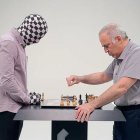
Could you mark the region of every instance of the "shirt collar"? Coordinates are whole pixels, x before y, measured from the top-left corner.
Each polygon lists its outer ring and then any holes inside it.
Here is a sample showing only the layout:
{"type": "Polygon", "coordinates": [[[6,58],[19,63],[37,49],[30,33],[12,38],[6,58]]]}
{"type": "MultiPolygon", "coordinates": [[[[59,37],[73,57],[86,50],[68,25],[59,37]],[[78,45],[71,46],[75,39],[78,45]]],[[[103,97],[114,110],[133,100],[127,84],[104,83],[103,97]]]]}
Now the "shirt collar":
{"type": "Polygon", "coordinates": [[[133,43],[130,41],[129,41],[125,48],[117,60],[121,60],[122,62],[123,58],[124,60],[127,55],[133,43]]]}
{"type": "Polygon", "coordinates": [[[17,30],[16,28],[12,28],[11,31],[12,34],[14,34],[14,37],[17,42],[22,46],[25,48],[26,44],[25,43],[20,35],[20,34],[17,30]]]}

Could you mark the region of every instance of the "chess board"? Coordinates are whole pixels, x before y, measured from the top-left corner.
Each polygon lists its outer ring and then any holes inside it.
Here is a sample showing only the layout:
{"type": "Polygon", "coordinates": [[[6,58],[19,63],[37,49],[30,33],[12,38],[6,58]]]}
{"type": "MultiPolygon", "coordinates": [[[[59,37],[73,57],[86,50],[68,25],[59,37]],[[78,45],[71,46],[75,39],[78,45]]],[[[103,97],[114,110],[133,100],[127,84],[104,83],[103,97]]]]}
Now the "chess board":
{"type": "Polygon", "coordinates": [[[45,99],[41,100],[41,105],[40,103],[41,108],[49,108],[53,109],[54,107],[54,109],[58,108],[63,109],[63,108],[68,109],[75,109],[75,107],[84,103],[87,103],[92,101],[96,99],[98,97],[93,95],[87,95],[86,93],[86,100],[82,100],[82,97],[80,93],[78,100],[77,98],[74,94],[74,96],[61,96],[61,98],[59,99],[45,99]]]}
{"type": "Polygon", "coordinates": [[[75,109],[76,106],[73,106],[71,101],[69,106],[68,104],[67,106],[67,104],[65,101],[63,106],[60,105],[61,100],[57,99],[46,99],[48,100],[41,101],[40,107],[43,108],[57,109],[75,109]]]}

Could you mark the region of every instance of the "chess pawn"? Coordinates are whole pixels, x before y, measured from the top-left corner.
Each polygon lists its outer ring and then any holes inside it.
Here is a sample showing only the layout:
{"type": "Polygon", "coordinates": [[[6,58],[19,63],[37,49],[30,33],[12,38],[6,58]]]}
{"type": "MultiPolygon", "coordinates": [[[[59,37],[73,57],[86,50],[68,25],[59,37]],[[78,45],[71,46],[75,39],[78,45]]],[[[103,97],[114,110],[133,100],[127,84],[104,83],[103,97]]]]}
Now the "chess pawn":
{"type": "Polygon", "coordinates": [[[44,93],[42,93],[41,97],[41,101],[44,101],[44,93]]]}
{"type": "Polygon", "coordinates": [[[73,106],[76,106],[77,104],[77,100],[75,99],[74,98],[72,102],[73,106]]]}
{"type": "Polygon", "coordinates": [[[77,98],[74,94],[73,98],[76,102],[77,98]]]}
{"type": "Polygon", "coordinates": [[[64,106],[64,101],[65,100],[61,99],[60,104],[60,106],[64,106]]]}
{"type": "Polygon", "coordinates": [[[88,95],[88,103],[92,101],[92,95],[88,95]]]}
{"type": "Polygon", "coordinates": [[[95,100],[96,98],[96,96],[92,95],[91,96],[91,101],[95,100]]]}
{"type": "Polygon", "coordinates": [[[70,100],[67,101],[67,106],[70,106],[70,100]]]}
{"type": "Polygon", "coordinates": [[[74,94],[72,102],[73,106],[76,106],[77,104],[77,98],[74,94]]]}

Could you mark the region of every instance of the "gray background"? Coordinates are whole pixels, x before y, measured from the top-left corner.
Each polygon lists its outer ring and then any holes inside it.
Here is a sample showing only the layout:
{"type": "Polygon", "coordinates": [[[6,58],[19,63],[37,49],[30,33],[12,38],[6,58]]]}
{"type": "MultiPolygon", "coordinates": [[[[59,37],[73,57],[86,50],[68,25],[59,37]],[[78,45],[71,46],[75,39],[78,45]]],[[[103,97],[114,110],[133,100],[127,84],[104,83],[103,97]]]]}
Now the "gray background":
{"type": "MultiPolygon", "coordinates": [[[[104,70],[111,61],[113,59],[106,54],[100,44],[98,37],[98,32],[105,24],[110,23],[117,23],[121,25],[127,32],[129,37],[136,43],[140,44],[140,33],[139,29],[140,21],[140,1],[138,0],[76,0],[6,0],[0,0],[0,18],[1,16],[0,25],[0,35],[11,29],[13,27],[18,27],[21,23],[26,15],[32,13],[36,13],[41,15],[47,20],[49,29],[47,35],[41,40],[39,44],[32,45],[27,47],[28,63],[28,87],[29,91],[44,92],[45,94],[45,98],[60,98],[61,95],[77,95],[82,94],[84,97],[85,93],[99,95],[108,87],[113,83],[96,86],[86,85],[82,84],[71,87],[67,87],[65,79],[68,75],[75,74],[81,75],[104,70]]],[[[36,121],[38,122],[31,121],[33,122],[25,122],[23,130],[21,136],[20,140],[27,140],[32,139],[36,140],[40,139],[42,140],[51,139],[51,122],[36,121]]],[[[88,139],[91,140],[95,139],[102,140],[112,140],[112,122],[89,122],[89,128],[88,139]]]]}

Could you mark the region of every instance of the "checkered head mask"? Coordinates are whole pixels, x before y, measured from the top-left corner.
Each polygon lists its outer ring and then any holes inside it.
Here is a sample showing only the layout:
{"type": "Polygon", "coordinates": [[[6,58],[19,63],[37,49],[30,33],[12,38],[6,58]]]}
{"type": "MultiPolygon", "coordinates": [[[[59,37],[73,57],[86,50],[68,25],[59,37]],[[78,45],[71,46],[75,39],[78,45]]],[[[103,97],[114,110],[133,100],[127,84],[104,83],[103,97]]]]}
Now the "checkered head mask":
{"type": "Polygon", "coordinates": [[[29,45],[34,43],[38,43],[41,38],[45,36],[44,35],[47,33],[48,27],[46,21],[39,15],[35,14],[32,14],[28,16],[24,19],[23,23],[17,28],[17,29],[23,39],[25,43],[25,45],[29,45]]]}

